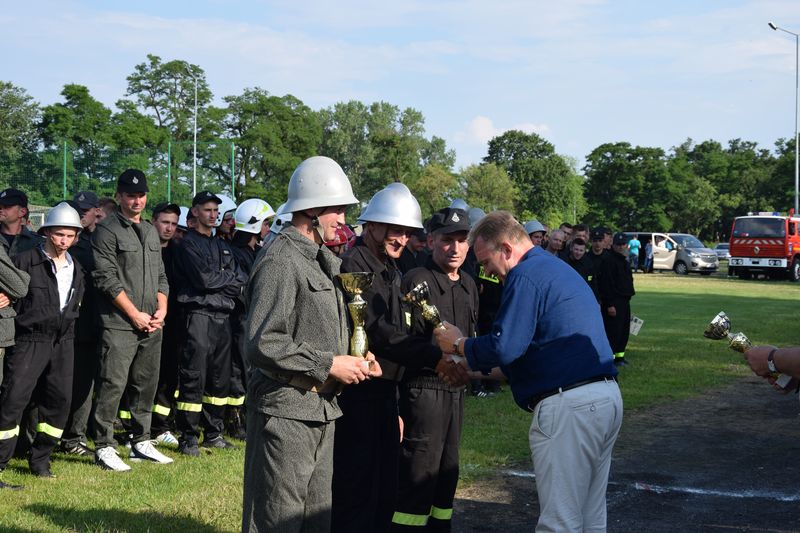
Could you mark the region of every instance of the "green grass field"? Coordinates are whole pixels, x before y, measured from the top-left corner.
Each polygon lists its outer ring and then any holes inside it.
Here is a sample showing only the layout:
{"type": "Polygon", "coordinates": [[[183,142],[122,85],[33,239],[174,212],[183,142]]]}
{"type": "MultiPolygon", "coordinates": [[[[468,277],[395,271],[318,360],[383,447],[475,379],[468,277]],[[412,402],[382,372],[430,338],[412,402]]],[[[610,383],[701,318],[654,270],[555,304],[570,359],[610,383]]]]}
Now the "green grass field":
{"type": "MultiPolygon", "coordinates": [[[[0,499],[0,531],[26,531],[165,531],[219,532],[238,531],[240,526],[243,447],[237,450],[220,451],[194,459],[177,458],[172,465],[137,464],[130,473],[107,473],[92,465],[89,459],[55,455],[52,467],[58,479],[41,480],[28,475],[25,461],[13,460],[2,477],[7,482],[25,484],[24,492],[2,491],[0,499]]],[[[793,306],[800,295],[800,284],[729,280],[718,277],[678,277],[671,274],[636,275],[637,295],[632,302],[633,313],[645,321],[639,337],[632,337],[625,356],[632,362],[621,371],[621,385],[627,411],[677,398],[682,398],[731,381],[748,373],[740,355],[730,350],[724,341],[712,341],[702,337],[703,328],[720,309],[729,313],[735,331],[744,331],[754,343],[797,344],[793,306]]],[[[462,449],[462,483],[498,467],[529,464],[527,440],[530,415],[514,406],[508,389],[494,398],[468,400],[462,449]]]]}

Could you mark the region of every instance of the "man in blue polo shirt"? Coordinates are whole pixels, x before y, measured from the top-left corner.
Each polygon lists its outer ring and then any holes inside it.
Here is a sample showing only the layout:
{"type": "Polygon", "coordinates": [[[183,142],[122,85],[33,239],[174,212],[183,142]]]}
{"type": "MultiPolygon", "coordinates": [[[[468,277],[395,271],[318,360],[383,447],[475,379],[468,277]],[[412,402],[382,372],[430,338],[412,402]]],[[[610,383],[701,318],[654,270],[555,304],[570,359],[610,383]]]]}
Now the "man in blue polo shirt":
{"type": "Polygon", "coordinates": [[[532,245],[522,226],[508,212],[494,212],[482,219],[471,231],[469,240],[484,271],[501,279],[504,285],[501,304],[490,334],[475,338],[465,338],[455,326],[447,324],[446,329],[433,332],[442,352],[464,355],[470,368],[486,372],[498,365],[508,378],[516,404],[534,414],[529,436],[533,458],[540,509],[537,531],[606,531],[606,493],[612,450],[621,425],[623,412],[621,395],[615,379],[616,371],[600,313],[590,288],[568,264],[532,245]]]}

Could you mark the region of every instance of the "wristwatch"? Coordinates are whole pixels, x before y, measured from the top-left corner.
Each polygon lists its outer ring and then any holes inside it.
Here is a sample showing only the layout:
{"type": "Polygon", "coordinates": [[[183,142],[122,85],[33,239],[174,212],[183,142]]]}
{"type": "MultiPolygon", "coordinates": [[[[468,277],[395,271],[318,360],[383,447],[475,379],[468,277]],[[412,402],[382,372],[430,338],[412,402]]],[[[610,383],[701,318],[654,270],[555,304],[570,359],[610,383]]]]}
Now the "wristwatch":
{"type": "Polygon", "coordinates": [[[773,373],[778,373],[778,371],[774,362],[774,354],[777,350],[777,348],[773,348],[768,355],[767,362],[768,369],[773,373]]]}
{"type": "Polygon", "coordinates": [[[464,340],[464,337],[458,337],[453,343],[453,350],[454,354],[458,355],[462,355],[459,349],[461,341],[464,340]]]}

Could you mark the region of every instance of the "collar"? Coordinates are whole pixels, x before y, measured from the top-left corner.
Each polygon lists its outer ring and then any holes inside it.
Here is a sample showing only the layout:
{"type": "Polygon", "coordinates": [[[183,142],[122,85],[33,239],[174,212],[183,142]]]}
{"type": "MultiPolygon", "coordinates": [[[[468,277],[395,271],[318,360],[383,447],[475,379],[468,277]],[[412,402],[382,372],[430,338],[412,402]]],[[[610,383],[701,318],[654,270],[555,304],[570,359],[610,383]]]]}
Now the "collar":
{"type": "MultiPolygon", "coordinates": [[[[358,237],[353,248],[353,253],[359,253],[365,261],[370,272],[381,273],[384,271],[388,270],[386,262],[380,260],[365,243],[362,237],[358,237]]],[[[389,262],[394,260],[387,258],[389,262]]]]}
{"type": "MultiPolygon", "coordinates": [[[[45,250],[44,245],[40,245],[38,248],[40,254],[38,254],[38,262],[35,261],[31,264],[40,264],[46,262],[50,263],[51,267],[52,265],[55,273],[55,264],[53,260],[45,250]]],[[[66,258],[67,262],[64,268],[71,266],[73,264],[73,260],[70,253],[66,251],[66,258]]]]}
{"type": "Polygon", "coordinates": [[[290,225],[282,229],[279,235],[284,235],[301,253],[305,257],[309,260],[315,260],[321,249],[328,250],[324,245],[318,244],[301,234],[298,229],[290,225]]]}
{"type": "MultiPolygon", "coordinates": [[[[431,271],[433,279],[438,287],[440,294],[444,294],[453,281],[449,277],[434,261],[431,254],[426,261],[426,268],[431,271]]],[[[465,273],[462,268],[459,268],[459,279],[455,282],[455,286],[461,286],[466,292],[467,289],[463,282],[464,280],[465,273]]]]}

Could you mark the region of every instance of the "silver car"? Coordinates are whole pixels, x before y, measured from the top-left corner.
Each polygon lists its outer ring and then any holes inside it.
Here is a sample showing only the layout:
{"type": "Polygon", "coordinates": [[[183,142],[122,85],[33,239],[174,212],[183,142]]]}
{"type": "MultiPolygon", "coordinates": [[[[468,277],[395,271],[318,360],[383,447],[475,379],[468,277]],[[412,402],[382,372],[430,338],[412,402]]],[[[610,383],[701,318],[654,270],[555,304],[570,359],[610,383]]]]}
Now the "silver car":
{"type": "Polygon", "coordinates": [[[730,243],[719,243],[713,248],[719,260],[726,260],[730,259],[730,243]]]}

